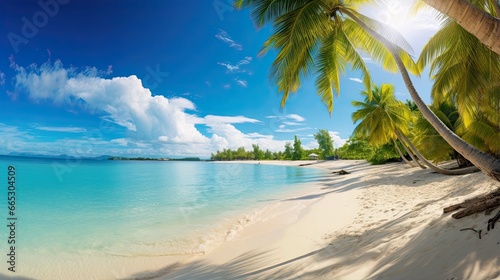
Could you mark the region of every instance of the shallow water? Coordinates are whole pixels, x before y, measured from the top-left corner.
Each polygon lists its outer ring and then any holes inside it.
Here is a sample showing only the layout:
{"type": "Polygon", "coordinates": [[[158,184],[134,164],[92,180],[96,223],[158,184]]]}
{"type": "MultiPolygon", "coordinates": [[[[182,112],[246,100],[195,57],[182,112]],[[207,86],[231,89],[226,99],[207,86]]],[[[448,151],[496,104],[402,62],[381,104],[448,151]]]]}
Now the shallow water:
{"type": "MultiPolygon", "coordinates": [[[[1,157],[0,170],[7,177],[7,166],[16,166],[16,244],[22,254],[50,255],[69,254],[87,256],[161,256],[205,253],[234,235],[238,228],[251,221],[256,213],[249,213],[236,222],[233,218],[268,201],[275,199],[283,192],[298,188],[298,183],[310,181],[323,173],[320,169],[233,163],[137,161],[113,161],[30,159],[25,158],[1,157]]],[[[6,220],[8,215],[6,195],[0,198],[0,217],[6,220]]],[[[0,229],[0,240],[7,240],[8,231],[0,229]]]]}

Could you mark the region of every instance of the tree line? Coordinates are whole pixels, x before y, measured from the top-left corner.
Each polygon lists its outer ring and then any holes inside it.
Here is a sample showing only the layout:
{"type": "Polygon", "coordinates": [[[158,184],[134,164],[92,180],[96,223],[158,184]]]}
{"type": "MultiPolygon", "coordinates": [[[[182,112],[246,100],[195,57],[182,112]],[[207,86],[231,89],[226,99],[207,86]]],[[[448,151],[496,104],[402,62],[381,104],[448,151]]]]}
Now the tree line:
{"type": "Polygon", "coordinates": [[[251,150],[246,150],[243,146],[235,150],[228,149],[218,150],[215,154],[211,153],[211,160],[216,161],[247,160],[304,160],[309,159],[309,154],[317,154],[319,159],[325,159],[334,156],[333,140],[327,130],[321,129],[314,136],[319,145],[319,148],[309,149],[305,149],[302,145],[300,138],[295,134],[293,143],[289,142],[286,142],[283,151],[270,151],[269,149],[263,150],[257,144],[253,144],[251,150]]]}

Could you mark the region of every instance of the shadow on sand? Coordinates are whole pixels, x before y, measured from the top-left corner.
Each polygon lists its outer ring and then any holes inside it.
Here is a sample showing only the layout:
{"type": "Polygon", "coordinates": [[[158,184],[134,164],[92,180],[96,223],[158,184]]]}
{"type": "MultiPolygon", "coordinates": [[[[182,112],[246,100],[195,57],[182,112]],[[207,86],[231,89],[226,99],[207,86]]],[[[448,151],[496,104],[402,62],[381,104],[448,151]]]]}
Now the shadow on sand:
{"type": "MultiPolygon", "coordinates": [[[[352,232],[346,231],[328,236],[329,244],[319,249],[285,260],[273,258],[273,250],[257,250],[246,252],[223,264],[215,265],[206,260],[208,256],[175,267],[171,266],[157,271],[145,271],[132,276],[131,279],[272,279],[352,279],[352,273],[370,263],[369,269],[365,269],[363,279],[471,279],[476,275],[484,275],[484,279],[493,279],[500,276],[500,229],[492,231],[480,240],[472,232],[459,235],[460,240],[450,239],[459,229],[477,221],[470,217],[459,220],[451,220],[448,214],[435,213],[430,220],[423,215],[436,212],[436,207],[430,209],[428,205],[442,204],[456,196],[472,192],[471,187],[466,187],[457,192],[448,193],[443,196],[425,200],[414,206],[409,211],[398,214],[388,220],[380,220],[377,225],[362,231],[352,232]],[[405,238],[403,245],[394,245],[393,241],[405,238]],[[418,227],[418,231],[405,235],[409,231],[418,227]],[[486,250],[492,246],[496,246],[497,250],[486,250]],[[414,223],[426,226],[416,227],[414,223]],[[444,263],[441,258],[447,258],[444,263]]],[[[290,200],[313,199],[333,193],[347,191],[353,189],[387,185],[386,176],[394,176],[393,183],[407,188],[418,188],[427,184],[438,183],[450,178],[423,170],[393,174],[402,167],[391,163],[380,177],[366,178],[355,174],[367,167],[350,166],[353,175],[328,177],[321,183],[324,193],[294,198],[290,200]],[[415,174],[425,174],[424,179],[415,180],[415,174]]]]}

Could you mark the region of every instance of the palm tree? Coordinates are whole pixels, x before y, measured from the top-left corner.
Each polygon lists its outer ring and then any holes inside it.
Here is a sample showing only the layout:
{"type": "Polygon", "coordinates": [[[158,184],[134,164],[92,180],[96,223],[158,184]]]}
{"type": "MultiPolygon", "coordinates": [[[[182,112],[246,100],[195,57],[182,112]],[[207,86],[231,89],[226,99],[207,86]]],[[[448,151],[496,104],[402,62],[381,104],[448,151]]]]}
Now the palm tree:
{"type": "Polygon", "coordinates": [[[311,74],[312,67],[317,69],[316,85],[318,93],[330,112],[333,107],[333,95],[340,92],[340,76],[348,66],[361,71],[365,86],[370,89],[370,78],[368,69],[361,57],[360,50],[368,53],[373,60],[381,64],[386,69],[399,70],[406,85],[410,95],[423,115],[446,141],[455,149],[488,175],[500,181],[500,160],[479,150],[463,140],[450,130],[436,117],[423,101],[414,87],[408,72],[418,73],[407,50],[411,48],[390,29],[375,21],[357,12],[356,7],[368,1],[316,0],[236,0],[236,7],[253,7],[252,15],[258,27],[270,22],[274,22],[274,32],[264,45],[264,52],[272,48],[277,49],[278,53],[271,70],[271,78],[276,81],[279,91],[283,93],[282,105],[283,107],[289,94],[296,91],[300,86],[301,77],[311,74]]]}
{"type": "Polygon", "coordinates": [[[352,114],[352,118],[355,123],[360,121],[354,130],[354,135],[367,140],[374,146],[378,147],[391,141],[396,138],[396,131],[400,131],[401,133],[408,134],[408,126],[410,115],[409,109],[401,102],[394,97],[394,86],[390,84],[382,84],[381,87],[375,86],[372,90],[371,94],[367,91],[360,92],[364,97],[364,102],[354,100],[351,104],[355,107],[360,108],[352,114]]]}
{"type": "Polygon", "coordinates": [[[498,1],[494,0],[475,0],[470,1],[460,0],[422,0],[428,5],[453,19],[468,32],[478,39],[488,48],[500,56],[500,19],[498,18],[500,15],[500,5],[498,1]],[[485,12],[484,8],[488,9],[485,12]]]}
{"type": "Polygon", "coordinates": [[[354,122],[361,121],[354,130],[354,135],[363,139],[367,139],[372,145],[379,146],[394,140],[395,138],[399,139],[402,143],[408,145],[410,149],[426,166],[439,173],[447,175],[459,175],[469,173],[477,170],[475,167],[471,168],[456,170],[449,170],[441,168],[429,162],[415,147],[405,135],[409,133],[410,110],[402,102],[397,100],[394,96],[394,87],[389,84],[383,84],[380,88],[375,86],[371,95],[365,91],[361,92],[365,97],[364,102],[356,101],[352,102],[353,106],[360,108],[353,113],[352,117],[354,122]]]}
{"type": "Polygon", "coordinates": [[[404,144],[403,145],[406,151],[412,158],[413,162],[407,161],[395,140],[397,138],[396,131],[401,129],[408,134],[408,127],[410,112],[408,108],[394,98],[394,87],[389,84],[382,84],[381,87],[375,86],[371,92],[363,91],[360,93],[364,96],[364,102],[358,101],[353,101],[352,106],[360,108],[351,115],[354,122],[361,121],[356,127],[354,131],[354,135],[359,138],[368,140],[372,145],[378,147],[392,141],[401,158],[407,163],[415,167],[419,166],[424,169],[426,167],[421,166],[404,144]]]}

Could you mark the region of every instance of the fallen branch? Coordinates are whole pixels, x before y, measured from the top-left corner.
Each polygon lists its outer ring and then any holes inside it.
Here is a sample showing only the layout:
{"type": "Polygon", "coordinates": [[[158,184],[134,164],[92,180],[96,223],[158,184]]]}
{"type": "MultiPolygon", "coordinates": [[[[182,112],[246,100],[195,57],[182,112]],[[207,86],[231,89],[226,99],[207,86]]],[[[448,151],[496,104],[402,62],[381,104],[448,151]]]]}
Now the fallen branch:
{"type": "Polygon", "coordinates": [[[475,204],[481,203],[496,197],[500,196],[500,190],[498,190],[488,194],[480,196],[470,199],[466,200],[463,202],[453,205],[450,206],[443,209],[443,213],[446,213],[451,212],[457,210],[461,208],[467,208],[475,204]]]}
{"type": "Polygon", "coordinates": [[[500,205],[500,196],[484,201],[477,202],[463,210],[452,215],[453,218],[458,219],[474,214],[474,213],[481,212],[489,208],[500,205]]]}

